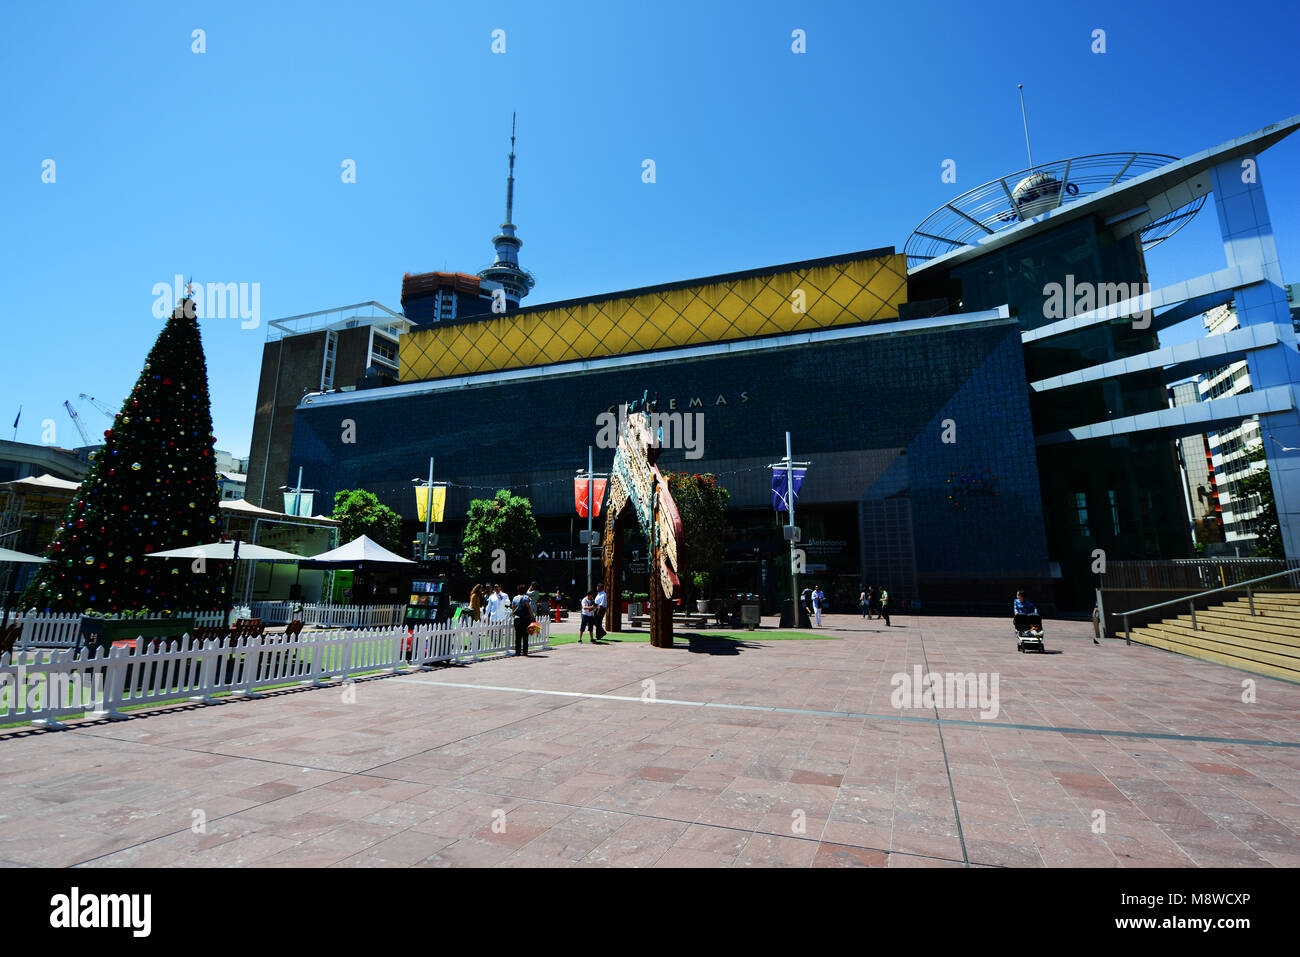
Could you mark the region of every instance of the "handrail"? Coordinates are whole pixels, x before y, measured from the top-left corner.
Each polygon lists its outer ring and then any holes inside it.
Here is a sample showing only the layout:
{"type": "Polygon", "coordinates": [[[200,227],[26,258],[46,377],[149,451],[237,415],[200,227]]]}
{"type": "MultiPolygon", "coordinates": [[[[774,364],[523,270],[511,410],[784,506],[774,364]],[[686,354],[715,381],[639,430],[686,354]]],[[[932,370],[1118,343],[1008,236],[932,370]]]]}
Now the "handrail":
{"type": "Polygon", "coordinates": [[[1191,611],[1192,629],[1198,631],[1194,603],[1195,599],[1225,591],[1232,591],[1245,587],[1249,603],[1251,616],[1255,615],[1254,601],[1250,586],[1257,583],[1285,576],[1300,574],[1300,568],[1292,568],[1283,571],[1223,587],[1207,590],[1168,601],[1130,610],[1119,614],[1123,621],[1126,645],[1131,645],[1131,637],[1128,622],[1130,615],[1188,602],[1191,611]]]}

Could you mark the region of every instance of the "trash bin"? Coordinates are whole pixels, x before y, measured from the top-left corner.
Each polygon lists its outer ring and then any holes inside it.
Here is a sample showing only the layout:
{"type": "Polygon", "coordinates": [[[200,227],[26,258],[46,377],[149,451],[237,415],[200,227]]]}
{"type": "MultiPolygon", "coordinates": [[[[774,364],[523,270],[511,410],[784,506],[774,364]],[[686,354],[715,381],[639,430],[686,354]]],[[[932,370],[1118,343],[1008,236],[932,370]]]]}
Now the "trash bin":
{"type": "Polygon", "coordinates": [[[756,604],[750,605],[741,605],[741,620],[746,629],[751,631],[756,629],[760,622],[760,606],[756,604]]]}

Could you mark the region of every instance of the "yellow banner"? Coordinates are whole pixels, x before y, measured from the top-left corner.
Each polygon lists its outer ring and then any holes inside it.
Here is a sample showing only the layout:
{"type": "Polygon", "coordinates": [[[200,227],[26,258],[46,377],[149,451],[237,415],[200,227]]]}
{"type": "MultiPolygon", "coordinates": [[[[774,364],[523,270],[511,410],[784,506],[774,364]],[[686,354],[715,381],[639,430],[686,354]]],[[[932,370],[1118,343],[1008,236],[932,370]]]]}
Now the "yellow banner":
{"type": "Polygon", "coordinates": [[[438,524],[444,520],[446,493],[446,486],[436,486],[431,489],[427,487],[416,487],[418,519],[421,523],[427,520],[438,524]],[[430,491],[432,494],[432,519],[425,519],[429,509],[430,491]]]}

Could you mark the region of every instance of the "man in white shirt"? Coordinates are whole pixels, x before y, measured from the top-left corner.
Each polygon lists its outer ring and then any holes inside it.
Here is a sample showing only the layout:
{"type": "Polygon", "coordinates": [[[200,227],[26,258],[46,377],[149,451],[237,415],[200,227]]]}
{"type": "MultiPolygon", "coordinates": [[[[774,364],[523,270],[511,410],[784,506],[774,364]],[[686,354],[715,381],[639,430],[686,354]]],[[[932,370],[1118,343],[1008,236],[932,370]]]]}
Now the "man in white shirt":
{"type": "Polygon", "coordinates": [[[822,611],[825,600],[825,596],[820,585],[816,586],[812,596],[812,600],[815,614],[817,628],[822,625],[822,611]]]}
{"type": "Polygon", "coordinates": [[[502,592],[500,584],[494,584],[492,593],[487,600],[487,609],[488,619],[492,621],[499,621],[509,617],[507,611],[510,607],[510,602],[507,596],[502,592]]]}
{"type": "Polygon", "coordinates": [[[605,623],[608,606],[608,599],[603,584],[597,586],[598,590],[595,599],[595,634],[593,642],[602,640],[606,632],[605,623]]]}

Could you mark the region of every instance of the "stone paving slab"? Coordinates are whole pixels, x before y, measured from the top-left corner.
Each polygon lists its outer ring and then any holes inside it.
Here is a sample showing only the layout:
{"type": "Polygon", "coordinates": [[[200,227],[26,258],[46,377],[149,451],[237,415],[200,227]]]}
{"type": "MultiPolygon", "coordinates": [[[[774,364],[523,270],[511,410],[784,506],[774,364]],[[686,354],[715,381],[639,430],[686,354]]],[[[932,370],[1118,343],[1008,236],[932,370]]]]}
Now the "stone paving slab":
{"type": "Polygon", "coordinates": [[[277,691],[258,699],[164,706],[120,722],[85,720],[62,732],[21,731],[0,735],[0,862],[6,866],[361,866],[914,867],[919,866],[1260,867],[1300,865],[1300,686],[1119,641],[1093,646],[1089,623],[1048,621],[1046,655],[1018,654],[1006,620],[896,616],[893,627],[851,616],[827,616],[824,640],[697,641],[668,650],[630,642],[560,646],[537,656],[358,680],[349,704],[338,687],[277,691]],[[894,703],[898,674],[912,675],[926,672],[983,675],[997,699],[894,703]]]}

